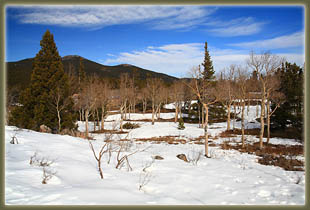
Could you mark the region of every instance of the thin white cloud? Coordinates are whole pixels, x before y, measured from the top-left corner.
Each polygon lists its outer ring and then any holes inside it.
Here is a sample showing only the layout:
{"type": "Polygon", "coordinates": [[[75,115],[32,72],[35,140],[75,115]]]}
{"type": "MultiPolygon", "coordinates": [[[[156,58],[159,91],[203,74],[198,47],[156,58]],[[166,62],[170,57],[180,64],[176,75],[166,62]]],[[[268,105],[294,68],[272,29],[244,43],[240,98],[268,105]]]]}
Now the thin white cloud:
{"type": "Polygon", "coordinates": [[[271,39],[259,40],[251,42],[247,42],[232,44],[229,45],[231,46],[235,46],[243,48],[254,49],[269,49],[267,50],[273,49],[277,49],[293,47],[297,47],[304,46],[304,32],[297,32],[292,34],[283,36],[276,37],[271,39]]]}
{"type": "Polygon", "coordinates": [[[22,23],[35,24],[58,25],[63,26],[86,27],[103,27],[120,24],[126,24],[143,22],[147,22],[151,28],[158,29],[180,29],[190,27],[200,23],[205,17],[213,13],[217,9],[200,6],[137,6],[133,5],[129,6],[121,6],[123,5],[115,6],[104,5],[90,6],[68,6],[62,5],[60,6],[33,6],[13,7],[16,8],[22,8],[21,13],[17,17],[22,23]]]}
{"type": "MultiPolygon", "coordinates": [[[[178,77],[185,77],[191,68],[200,64],[203,62],[204,50],[204,43],[187,43],[185,44],[173,44],[156,47],[151,46],[142,51],[125,52],[115,55],[111,58],[104,61],[103,64],[107,65],[130,64],[154,71],[163,73],[178,77]]],[[[218,72],[232,64],[243,64],[249,55],[249,50],[220,49],[209,46],[209,50],[215,71],[218,72]]],[[[293,63],[295,62],[302,67],[304,60],[304,55],[300,54],[279,54],[277,55],[286,57],[288,61],[293,63]]]]}
{"type": "Polygon", "coordinates": [[[217,28],[206,30],[217,36],[230,37],[235,36],[239,36],[250,35],[255,34],[263,30],[263,26],[267,23],[263,22],[258,22],[254,20],[255,19],[251,17],[247,17],[245,18],[237,18],[232,20],[226,21],[222,21],[216,20],[218,21],[212,21],[208,23],[205,24],[208,26],[213,26],[217,27],[217,28]]]}
{"type": "Polygon", "coordinates": [[[30,24],[34,24],[55,25],[69,27],[84,27],[96,29],[114,25],[142,23],[149,28],[157,30],[190,30],[198,26],[205,26],[209,27],[206,31],[215,36],[241,36],[254,34],[260,32],[266,23],[257,21],[252,17],[242,17],[229,20],[219,20],[215,19],[214,14],[219,8],[214,7],[195,5],[173,6],[142,5],[144,6],[128,5],[119,5],[115,6],[109,5],[76,6],[61,5],[47,6],[34,6],[16,6],[12,7],[19,10],[20,15],[15,16],[21,23],[30,24]]]}
{"type": "Polygon", "coordinates": [[[143,68],[176,76],[185,76],[186,72],[194,65],[200,64],[203,60],[203,44],[199,43],[191,43],[187,44],[176,44],[166,45],[158,47],[149,47],[142,51],[137,51],[120,53],[116,58],[111,58],[106,60],[103,64],[110,65],[114,65],[119,64],[126,63],[138,66],[143,68]]]}

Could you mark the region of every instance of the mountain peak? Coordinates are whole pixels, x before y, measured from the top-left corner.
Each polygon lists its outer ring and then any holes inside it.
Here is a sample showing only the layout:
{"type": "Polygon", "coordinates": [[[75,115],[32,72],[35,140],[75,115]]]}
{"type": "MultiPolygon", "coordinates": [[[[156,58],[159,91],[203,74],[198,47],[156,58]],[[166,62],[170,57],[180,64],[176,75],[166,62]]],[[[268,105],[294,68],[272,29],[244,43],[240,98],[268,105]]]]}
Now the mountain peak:
{"type": "Polygon", "coordinates": [[[74,58],[84,58],[78,55],[66,55],[68,56],[64,56],[63,55],[62,60],[68,60],[74,58]]]}
{"type": "Polygon", "coordinates": [[[121,64],[117,66],[129,67],[132,67],[134,65],[128,64],[121,64]]]}

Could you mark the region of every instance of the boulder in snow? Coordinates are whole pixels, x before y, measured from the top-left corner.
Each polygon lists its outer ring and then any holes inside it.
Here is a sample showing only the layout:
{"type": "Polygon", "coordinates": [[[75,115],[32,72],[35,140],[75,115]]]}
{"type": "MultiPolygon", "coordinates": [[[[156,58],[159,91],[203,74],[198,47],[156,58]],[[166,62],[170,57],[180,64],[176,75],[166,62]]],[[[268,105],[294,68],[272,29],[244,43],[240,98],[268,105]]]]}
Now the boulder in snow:
{"type": "Polygon", "coordinates": [[[40,126],[40,132],[49,133],[53,132],[52,131],[50,128],[43,124],[40,126]]]}
{"type": "Polygon", "coordinates": [[[178,154],[176,157],[186,162],[189,162],[185,154],[178,154]]]}

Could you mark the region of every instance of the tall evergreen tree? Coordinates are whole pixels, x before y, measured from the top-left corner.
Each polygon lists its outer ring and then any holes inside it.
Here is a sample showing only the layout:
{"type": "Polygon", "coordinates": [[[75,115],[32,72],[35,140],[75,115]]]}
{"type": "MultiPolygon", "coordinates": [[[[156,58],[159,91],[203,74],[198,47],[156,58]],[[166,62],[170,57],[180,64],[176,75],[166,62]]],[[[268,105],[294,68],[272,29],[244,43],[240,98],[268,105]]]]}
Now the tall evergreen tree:
{"type": "Polygon", "coordinates": [[[297,65],[286,62],[282,67],[278,69],[277,74],[280,74],[281,82],[280,86],[280,90],[285,96],[285,101],[275,112],[271,119],[272,123],[273,123],[273,127],[285,129],[288,125],[300,131],[302,131],[303,125],[303,114],[304,110],[303,105],[303,95],[304,91],[303,86],[303,69],[297,65]]]}
{"type": "Polygon", "coordinates": [[[62,128],[72,128],[74,127],[72,107],[73,103],[69,95],[69,90],[68,79],[64,72],[62,62],[52,35],[48,29],[40,42],[41,48],[34,59],[30,85],[22,94],[20,98],[20,102],[21,106],[16,107],[12,114],[11,122],[20,127],[37,130],[43,124],[53,129],[54,130],[59,129],[59,125],[58,118],[61,118],[62,128]],[[58,108],[62,107],[57,116],[56,106],[54,102],[57,94],[58,96],[58,108]]]}
{"type": "MultiPolygon", "coordinates": [[[[209,91],[205,89],[208,87],[214,86],[216,85],[216,81],[214,81],[215,77],[215,73],[212,61],[208,49],[208,45],[206,41],[205,44],[205,48],[204,46],[205,52],[204,61],[202,64],[203,68],[202,75],[202,82],[205,87],[204,89],[203,87],[203,91],[209,91]]],[[[210,122],[221,119],[222,121],[224,118],[226,113],[225,108],[221,103],[216,103],[211,106],[209,106],[209,108],[210,122]]]]}
{"type": "Polygon", "coordinates": [[[207,43],[206,41],[205,44],[205,48],[204,46],[205,52],[204,63],[203,61],[202,65],[204,68],[203,73],[202,71],[203,79],[204,81],[208,80],[209,81],[214,79],[214,72],[215,74],[211,58],[209,54],[207,43]]]}

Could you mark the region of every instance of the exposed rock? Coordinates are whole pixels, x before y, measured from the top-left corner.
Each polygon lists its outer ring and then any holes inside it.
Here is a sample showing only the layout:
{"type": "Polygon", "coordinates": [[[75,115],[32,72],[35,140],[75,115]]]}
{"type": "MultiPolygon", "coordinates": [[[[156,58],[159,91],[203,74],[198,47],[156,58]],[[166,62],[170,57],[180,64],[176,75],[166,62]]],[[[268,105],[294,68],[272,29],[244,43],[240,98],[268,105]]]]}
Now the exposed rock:
{"type": "Polygon", "coordinates": [[[53,132],[52,131],[50,128],[43,124],[43,125],[40,126],[40,132],[49,133],[53,132]]]}
{"type": "Polygon", "coordinates": [[[69,129],[65,128],[67,129],[63,129],[60,134],[63,135],[68,135],[76,137],[76,132],[79,132],[77,131],[72,130],[74,129],[69,129]]]}
{"type": "Polygon", "coordinates": [[[186,155],[184,154],[178,154],[176,157],[186,162],[189,162],[187,159],[186,155]]]}
{"type": "Polygon", "coordinates": [[[157,154],[154,158],[154,159],[159,160],[163,160],[164,158],[158,155],[157,154]]]}

